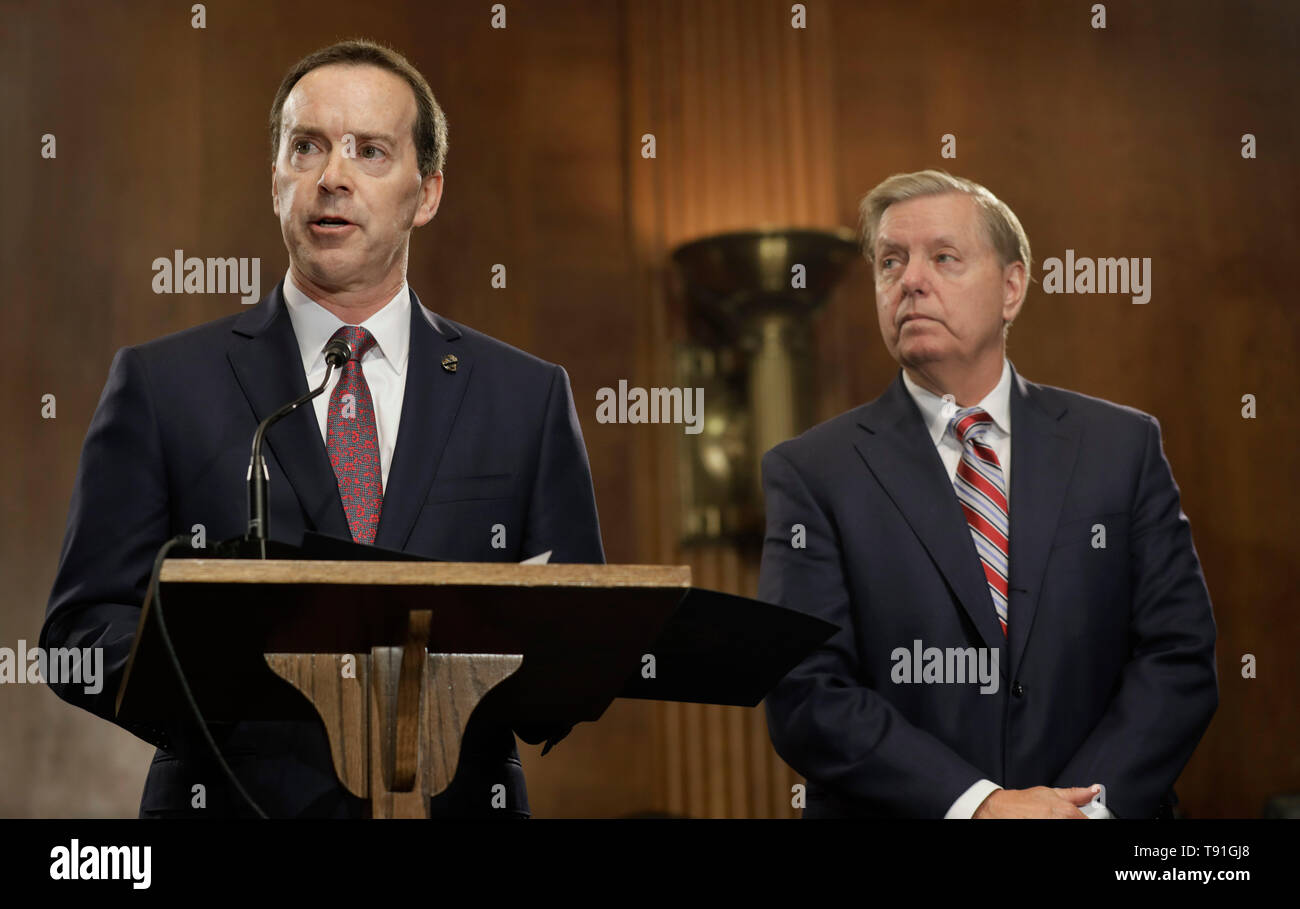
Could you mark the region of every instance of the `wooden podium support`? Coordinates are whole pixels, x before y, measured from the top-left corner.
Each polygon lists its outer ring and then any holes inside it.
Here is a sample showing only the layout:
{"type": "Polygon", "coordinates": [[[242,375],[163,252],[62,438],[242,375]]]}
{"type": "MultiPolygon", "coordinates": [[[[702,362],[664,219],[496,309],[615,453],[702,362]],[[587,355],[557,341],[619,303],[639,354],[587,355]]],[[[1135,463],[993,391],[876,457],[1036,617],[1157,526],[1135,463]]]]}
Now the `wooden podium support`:
{"type": "Polygon", "coordinates": [[[520,655],[429,654],[422,649],[412,664],[408,648],[374,648],[370,654],[266,654],[270,668],[304,694],[319,713],[329,738],[334,767],[341,784],[354,795],[369,799],[373,818],[418,818],[428,816],[429,799],[448,788],[457,768],[461,741],[471,714],[486,693],[517,670],[524,658],[520,655]]]}

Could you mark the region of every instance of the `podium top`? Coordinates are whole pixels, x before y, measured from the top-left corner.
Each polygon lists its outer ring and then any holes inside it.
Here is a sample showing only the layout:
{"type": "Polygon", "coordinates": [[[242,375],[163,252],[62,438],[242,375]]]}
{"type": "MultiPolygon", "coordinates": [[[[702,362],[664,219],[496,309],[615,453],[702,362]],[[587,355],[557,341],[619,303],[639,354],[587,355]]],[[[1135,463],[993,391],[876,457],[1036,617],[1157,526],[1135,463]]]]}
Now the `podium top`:
{"type": "Polygon", "coordinates": [[[683,566],[578,564],[533,564],[497,563],[276,560],[187,559],[165,559],[160,572],[160,583],[275,584],[322,584],[432,586],[532,587],[651,588],[690,588],[691,567],[683,566]]]}
{"type": "Polygon", "coordinates": [[[146,600],[118,697],[118,718],[150,720],[179,713],[174,671],[160,640],[154,605],[166,600],[168,630],[206,718],[220,720],[292,718],[306,701],[268,669],[263,653],[366,653],[375,647],[403,646],[413,610],[430,610],[433,618],[427,647],[431,653],[524,655],[524,663],[497,698],[511,723],[562,725],[598,718],[615,696],[754,706],[788,671],[837,629],[833,624],[787,608],[721,592],[692,588],[690,566],[337,560],[176,558],[165,560],[146,600]],[[646,679],[640,672],[645,654],[654,654],[658,672],[646,679]]]}
{"type": "Polygon", "coordinates": [[[557,724],[599,718],[691,588],[690,566],[486,563],[349,560],[178,558],[165,560],[146,600],[118,697],[118,719],[152,719],[176,714],[183,706],[176,695],[175,672],[161,643],[156,606],[165,602],[168,632],[206,719],[215,720],[292,718],[302,695],[277,696],[276,688],[291,688],[269,672],[263,653],[368,653],[374,647],[403,646],[413,610],[430,610],[434,618],[427,647],[431,653],[524,655],[525,661],[502,695],[513,720],[557,724]]]}

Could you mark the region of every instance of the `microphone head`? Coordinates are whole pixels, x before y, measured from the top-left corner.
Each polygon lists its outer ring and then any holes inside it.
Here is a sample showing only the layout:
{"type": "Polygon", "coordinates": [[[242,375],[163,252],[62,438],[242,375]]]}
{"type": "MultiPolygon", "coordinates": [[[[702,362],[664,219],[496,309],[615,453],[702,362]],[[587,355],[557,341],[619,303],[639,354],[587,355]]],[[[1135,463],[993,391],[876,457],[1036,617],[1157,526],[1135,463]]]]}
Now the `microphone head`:
{"type": "Polygon", "coordinates": [[[335,368],[340,368],[353,357],[353,350],[350,344],[342,338],[333,338],[327,344],[324,351],[326,363],[335,368]]]}

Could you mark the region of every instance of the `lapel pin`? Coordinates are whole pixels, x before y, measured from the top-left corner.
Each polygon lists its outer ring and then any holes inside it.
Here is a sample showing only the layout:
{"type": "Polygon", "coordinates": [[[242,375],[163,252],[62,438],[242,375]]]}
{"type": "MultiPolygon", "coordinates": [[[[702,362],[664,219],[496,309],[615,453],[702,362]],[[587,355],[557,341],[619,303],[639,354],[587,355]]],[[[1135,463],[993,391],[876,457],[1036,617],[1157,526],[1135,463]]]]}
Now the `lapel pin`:
{"type": "Polygon", "coordinates": [[[450,373],[456,373],[458,366],[458,358],[453,354],[449,354],[442,359],[441,364],[443,369],[450,373]]]}

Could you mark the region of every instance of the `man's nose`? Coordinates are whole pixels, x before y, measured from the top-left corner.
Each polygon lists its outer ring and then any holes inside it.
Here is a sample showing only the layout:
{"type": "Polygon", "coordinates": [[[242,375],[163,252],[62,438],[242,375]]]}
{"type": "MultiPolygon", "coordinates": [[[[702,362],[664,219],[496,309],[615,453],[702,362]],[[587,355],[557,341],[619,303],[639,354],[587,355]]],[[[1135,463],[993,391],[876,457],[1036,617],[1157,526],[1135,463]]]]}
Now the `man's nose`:
{"type": "Polygon", "coordinates": [[[926,265],[924,259],[920,257],[910,258],[900,279],[900,287],[905,296],[924,292],[928,285],[928,276],[926,272],[926,265]]]}
{"type": "Polygon", "coordinates": [[[344,154],[344,146],[340,144],[329,152],[326,163],[317,185],[323,190],[331,193],[338,192],[351,192],[351,163],[344,154]]]}

